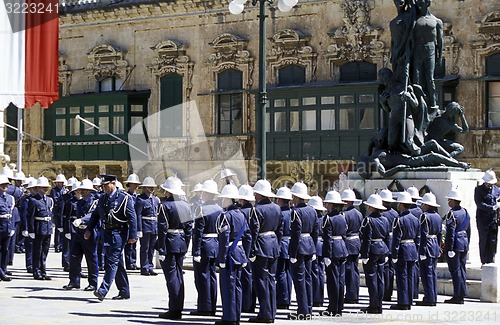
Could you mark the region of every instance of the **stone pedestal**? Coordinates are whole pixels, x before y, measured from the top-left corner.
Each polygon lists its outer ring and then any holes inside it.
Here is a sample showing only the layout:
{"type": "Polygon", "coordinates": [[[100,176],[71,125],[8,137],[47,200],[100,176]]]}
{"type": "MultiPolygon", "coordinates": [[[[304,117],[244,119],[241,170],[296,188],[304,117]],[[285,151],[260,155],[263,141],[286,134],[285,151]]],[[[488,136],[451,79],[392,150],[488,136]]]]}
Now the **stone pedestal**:
{"type": "Polygon", "coordinates": [[[499,303],[500,301],[500,265],[497,263],[483,265],[481,277],[482,277],[481,288],[481,301],[499,303]]]}

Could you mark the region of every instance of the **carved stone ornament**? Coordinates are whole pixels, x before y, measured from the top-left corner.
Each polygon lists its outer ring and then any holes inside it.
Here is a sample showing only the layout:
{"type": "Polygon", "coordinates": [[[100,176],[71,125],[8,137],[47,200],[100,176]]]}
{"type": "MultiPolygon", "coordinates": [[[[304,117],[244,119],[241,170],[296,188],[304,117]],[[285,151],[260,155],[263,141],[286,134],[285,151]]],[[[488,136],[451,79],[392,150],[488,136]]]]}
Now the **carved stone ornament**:
{"type": "Polygon", "coordinates": [[[58,73],[59,83],[61,84],[62,88],[61,90],[62,96],[66,96],[70,95],[69,89],[70,89],[71,82],[72,78],[72,72],[66,64],[66,57],[63,53],[59,53],[58,64],[58,73]]]}
{"type": "Polygon", "coordinates": [[[271,83],[277,83],[278,77],[278,71],[282,68],[289,65],[297,65],[305,67],[306,78],[306,82],[316,81],[317,58],[317,54],[309,44],[310,39],[310,35],[306,35],[299,30],[285,29],[277,32],[271,39],[273,43],[271,50],[269,52],[267,59],[271,69],[272,73],[271,75],[272,79],[271,83]]]}
{"type": "Polygon", "coordinates": [[[131,68],[128,63],[124,58],[125,54],[121,50],[110,45],[98,45],[88,53],[88,59],[89,63],[85,69],[85,71],[94,77],[98,81],[111,77],[116,76],[123,80],[125,80],[131,68]]]}
{"type": "Polygon", "coordinates": [[[384,42],[380,40],[383,30],[381,27],[374,27],[370,25],[370,17],[371,9],[369,0],[346,0],[341,5],[343,12],[343,19],[344,25],[328,33],[332,40],[332,44],[328,46],[326,57],[329,59],[332,72],[332,79],[338,79],[338,67],[344,63],[356,61],[367,61],[376,64],[381,68],[387,60],[389,53],[385,46],[384,42]]]}
{"type": "Polygon", "coordinates": [[[483,75],[485,72],[485,66],[484,61],[486,57],[500,51],[500,11],[496,11],[488,14],[480,21],[476,23],[478,30],[476,40],[472,42],[472,47],[474,51],[475,62],[474,73],[478,75],[483,75]]]}
{"type": "Polygon", "coordinates": [[[462,45],[455,37],[453,34],[451,24],[444,23],[443,38],[443,57],[446,63],[447,73],[454,74],[459,74],[459,70],[458,61],[459,56],[462,45]]]}

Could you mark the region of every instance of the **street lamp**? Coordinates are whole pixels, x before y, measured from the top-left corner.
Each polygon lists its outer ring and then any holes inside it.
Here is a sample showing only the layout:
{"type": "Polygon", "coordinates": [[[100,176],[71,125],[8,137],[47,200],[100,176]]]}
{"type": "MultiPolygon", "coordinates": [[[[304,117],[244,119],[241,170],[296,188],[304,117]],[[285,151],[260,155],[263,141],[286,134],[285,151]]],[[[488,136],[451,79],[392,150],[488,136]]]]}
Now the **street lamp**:
{"type": "MultiPolygon", "coordinates": [[[[274,0],[252,0],[252,6],[255,6],[258,2],[260,7],[259,16],[259,98],[256,104],[256,147],[257,159],[259,159],[259,173],[258,177],[261,179],[266,179],[266,104],[267,100],[266,79],[266,11],[266,4],[273,4],[274,0]]],[[[249,0],[232,0],[229,5],[229,11],[233,14],[240,14],[243,12],[245,3],[249,0]]],[[[282,12],[289,12],[298,2],[298,0],[278,0],[278,9],[282,12]]]]}

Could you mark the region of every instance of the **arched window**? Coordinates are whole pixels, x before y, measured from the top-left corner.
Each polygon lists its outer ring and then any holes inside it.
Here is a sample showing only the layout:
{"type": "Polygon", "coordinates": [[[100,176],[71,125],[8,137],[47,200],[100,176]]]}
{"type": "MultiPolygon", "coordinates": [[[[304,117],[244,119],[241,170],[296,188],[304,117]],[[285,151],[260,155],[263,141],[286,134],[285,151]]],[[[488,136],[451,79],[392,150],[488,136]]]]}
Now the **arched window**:
{"type": "Polygon", "coordinates": [[[279,86],[298,85],[305,83],[305,67],[297,65],[289,65],[282,68],[278,70],[278,80],[279,86]]]}
{"type": "Polygon", "coordinates": [[[182,136],[183,117],[182,106],[182,100],[183,96],[182,91],[182,76],[175,73],[171,73],[160,77],[160,112],[159,131],[160,137],[177,137],[182,136]]]}
{"type": "Polygon", "coordinates": [[[486,71],[486,75],[490,81],[488,81],[487,86],[487,127],[497,128],[500,127],[500,52],[495,54],[491,55],[486,58],[486,63],[485,67],[486,71]]]}
{"type": "Polygon", "coordinates": [[[345,64],[340,67],[340,82],[349,82],[372,81],[377,81],[377,65],[369,62],[361,61],[356,62],[350,62],[345,64]]]}
{"type": "Polygon", "coordinates": [[[243,98],[242,93],[242,72],[234,69],[227,69],[217,74],[217,89],[219,94],[216,98],[217,120],[217,134],[241,134],[243,131],[243,107],[242,102],[243,98]]]}

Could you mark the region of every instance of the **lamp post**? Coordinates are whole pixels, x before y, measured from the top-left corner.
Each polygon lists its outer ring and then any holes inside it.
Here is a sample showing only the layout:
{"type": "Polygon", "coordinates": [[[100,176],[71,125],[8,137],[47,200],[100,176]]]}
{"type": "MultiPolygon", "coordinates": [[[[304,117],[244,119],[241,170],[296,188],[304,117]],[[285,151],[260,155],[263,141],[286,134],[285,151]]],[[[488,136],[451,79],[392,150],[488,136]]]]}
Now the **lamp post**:
{"type": "MultiPolygon", "coordinates": [[[[252,0],[252,5],[255,6],[259,3],[259,63],[259,97],[256,103],[256,150],[257,158],[259,161],[259,172],[258,176],[261,180],[266,178],[266,165],[267,161],[266,157],[267,153],[266,138],[266,101],[267,103],[266,74],[266,5],[268,4],[272,5],[274,1],[272,0],[252,0]]],[[[232,0],[229,5],[229,11],[233,14],[240,14],[243,12],[245,3],[249,0],[232,0]]],[[[278,9],[283,12],[289,12],[298,2],[298,0],[278,0],[278,9]]]]}

